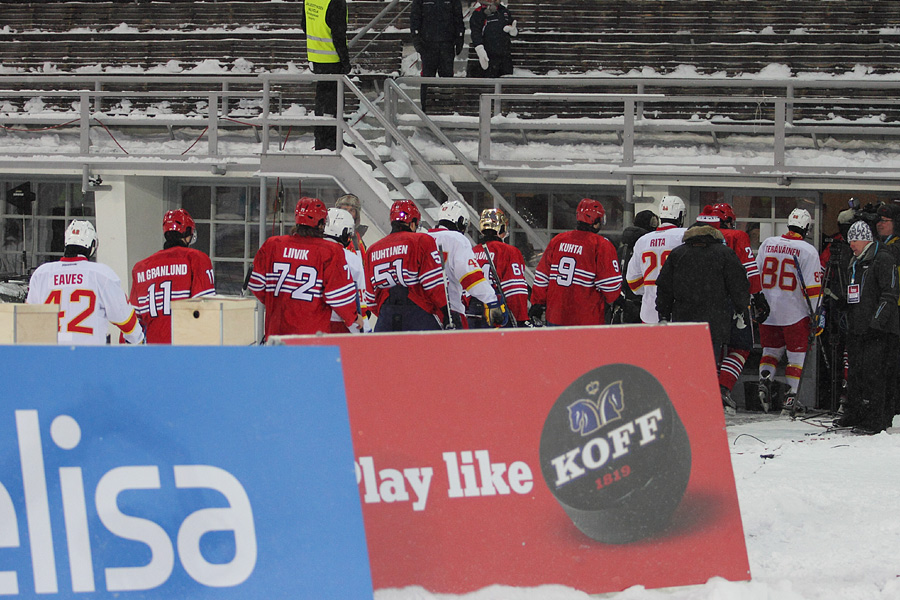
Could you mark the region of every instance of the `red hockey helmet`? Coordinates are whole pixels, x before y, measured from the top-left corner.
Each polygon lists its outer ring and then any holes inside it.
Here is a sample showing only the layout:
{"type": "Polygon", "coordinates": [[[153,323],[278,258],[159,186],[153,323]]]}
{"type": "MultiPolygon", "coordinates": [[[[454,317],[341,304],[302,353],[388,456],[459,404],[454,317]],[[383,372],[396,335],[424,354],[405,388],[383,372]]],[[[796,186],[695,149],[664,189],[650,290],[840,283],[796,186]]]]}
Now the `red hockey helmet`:
{"type": "Polygon", "coordinates": [[[600,202],[589,198],[585,198],[580,201],[576,210],[576,220],[592,225],[596,224],[599,220],[600,225],[605,225],[606,221],[605,210],[600,202]]]}
{"type": "Polygon", "coordinates": [[[193,233],[196,229],[194,220],[186,210],[183,209],[169,210],[164,216],[163,225],[163,229],[164,233],[170,231],[176,231],[185,236],[189,231],[193,233]]]}
{"type": "Polygon", "coordinates": [[[390,222],[399,221],[410,225],[413,221],[420,222],[421,217],[420,213],[414,202],[410,200],[400,200],[394,202],[390,210],[390,222]]]}
{"type": "Polygon", "coordinates": [[[327,222],[328,210],[324,203],[320,200],[316,198],[306,197],[301,197],[298,201],[295,210],[295,220],[296,224],[312,227],[317,227],[321,221],[327,222]]]}
{"type": "Polygon", "coordinates": [[[726,203],[719,203],[712,206],[713,214],[717,215],[720,219],[726,223],[733,224],[736,220],[736,216],[732,207],[732,206],[726,203]]]}

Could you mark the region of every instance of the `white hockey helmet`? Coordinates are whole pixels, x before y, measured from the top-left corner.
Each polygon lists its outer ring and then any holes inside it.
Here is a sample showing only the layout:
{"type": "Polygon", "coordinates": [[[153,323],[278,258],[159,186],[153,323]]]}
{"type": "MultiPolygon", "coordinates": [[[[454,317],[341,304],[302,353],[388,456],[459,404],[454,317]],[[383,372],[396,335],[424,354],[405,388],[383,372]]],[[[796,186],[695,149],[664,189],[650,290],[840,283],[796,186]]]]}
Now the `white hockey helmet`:
{"type": "Polygon", "coordinates": [[[802,208],[795,208],[788,216],[787,224],[789,228],[796,228],[800,230],[805,234],[809,229],[811,221],[811,217],[808,211],[802,208]]]}
{"type": "Polygon", "coordinates": [[[64,237],[64,243],[66,247],[71,245],[83,247],[89,250],[89,256],[93,255],[96,249],[97,241],[96,232],[94,226],[90,221],[82,220],[72,220],[66,229],[64,237]]]}
{"type": "Polygon", "coordinates": [[[329,208],[327,214],[327,219],[324,231],[325,236],[334,239],[344,245],[348,243],[355,229],[355,222],[351,213],[345,209],[339,208],[329,208]]]}
{"type": "Polygon", "coordinates": [[[685,203],[679,196],[667,195],[662,198],[659,207],[658,215],[661,220],[666,219],[677,221],[683,219],[685,212],[685,203]]]}
{"type": "Polygon", "coordinates": [[[469,220],[468,212],[465,205],[461,202],[457,200],[450,200],[441,205],[438,217],[439,221],[447,221],[453,224],[459,231],[464,232],[468,226],[469,220]]]}

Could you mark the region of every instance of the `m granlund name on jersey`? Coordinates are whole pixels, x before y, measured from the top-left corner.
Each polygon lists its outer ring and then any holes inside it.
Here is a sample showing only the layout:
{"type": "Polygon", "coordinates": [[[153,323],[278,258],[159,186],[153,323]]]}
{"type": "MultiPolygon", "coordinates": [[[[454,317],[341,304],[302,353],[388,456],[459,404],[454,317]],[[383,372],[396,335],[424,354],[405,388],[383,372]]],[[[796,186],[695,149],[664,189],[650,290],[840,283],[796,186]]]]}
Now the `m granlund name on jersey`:
{"type": "Polygon", "coordinates": [[[188,274],[188,265],[183,263],[177,263],[179,264],[163,265],[147,269],[143,271],[138,271],[136,275],[139,283],[158,278],[162,278],[186,275],[188,274]]]}

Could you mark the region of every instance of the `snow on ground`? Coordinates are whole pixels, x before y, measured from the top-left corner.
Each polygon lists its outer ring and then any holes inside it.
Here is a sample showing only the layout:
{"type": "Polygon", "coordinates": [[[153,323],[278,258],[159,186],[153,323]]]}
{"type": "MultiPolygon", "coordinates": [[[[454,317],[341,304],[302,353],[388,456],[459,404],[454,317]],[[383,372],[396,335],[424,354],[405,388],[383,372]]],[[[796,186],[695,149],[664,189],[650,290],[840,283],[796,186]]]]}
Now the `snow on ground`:
{"type": "Polygon", "coordinates": [[[650,591],[638,585],[618,593],[593,596],[560,585],[531,588],[491,587],[463,595],[432,594],[421,588],[376,591],[375,600],[582,600],[593,597],[614,600],[893,600],[900,598],[900,429],[900,417],[889,431],[872,437],[825,431],[824,417],[793,421],[775,416],[740,415],[729,419],[727,430],[752,577],[750,582],[731,582],[715,577],[704,585],[650,591]]]}

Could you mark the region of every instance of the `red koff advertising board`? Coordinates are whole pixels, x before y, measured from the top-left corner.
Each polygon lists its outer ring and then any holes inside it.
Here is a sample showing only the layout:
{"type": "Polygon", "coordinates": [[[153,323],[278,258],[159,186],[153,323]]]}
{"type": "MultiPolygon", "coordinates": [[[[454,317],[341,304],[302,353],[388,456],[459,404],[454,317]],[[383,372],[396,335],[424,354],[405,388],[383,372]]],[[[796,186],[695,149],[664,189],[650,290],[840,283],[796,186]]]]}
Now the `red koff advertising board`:
{"type": "Polygon", "coordinates": [[[560,328],[282,338],[284,343],[340,345],[374,589],[419,585],[435,593],[464,593],[495,584],[524,587],[558,583],[593,594],[620,590],[639,584],[651,588],[703,583],[715,575],[731,580],[748,580],[750,575],[708,330],[705,325],[560,328]]]}

